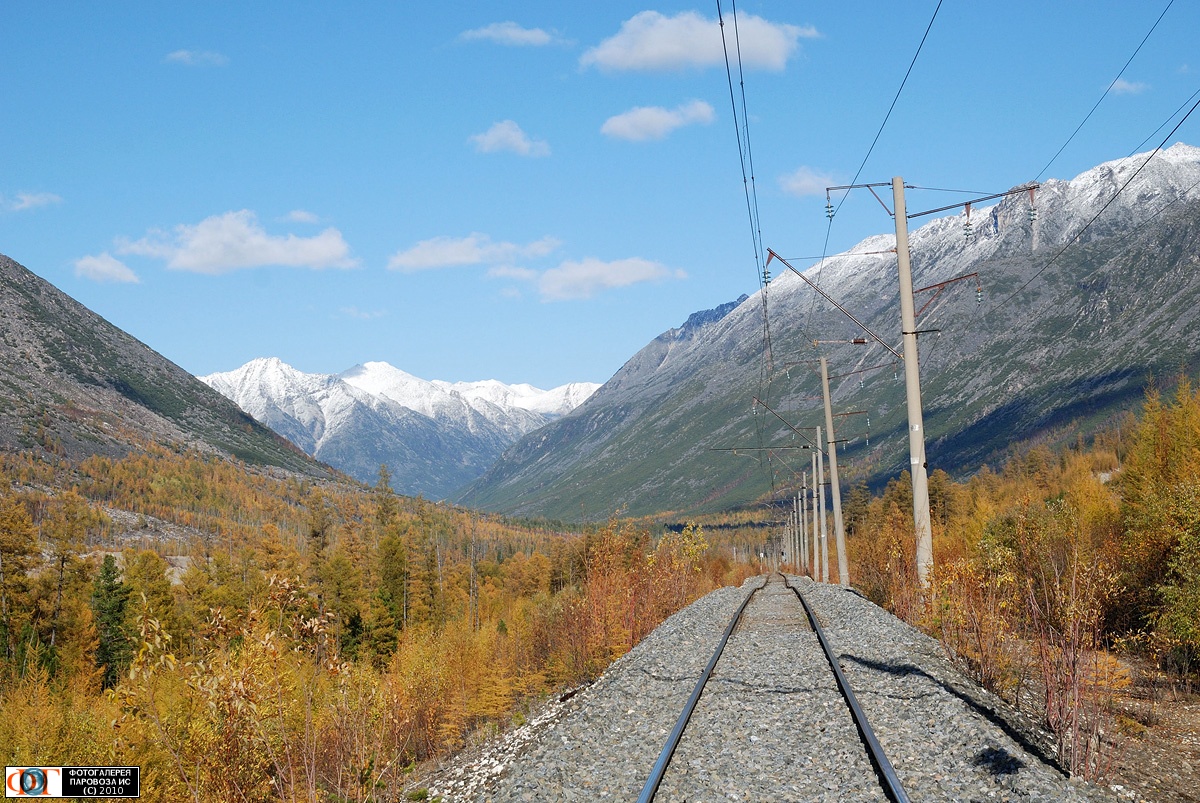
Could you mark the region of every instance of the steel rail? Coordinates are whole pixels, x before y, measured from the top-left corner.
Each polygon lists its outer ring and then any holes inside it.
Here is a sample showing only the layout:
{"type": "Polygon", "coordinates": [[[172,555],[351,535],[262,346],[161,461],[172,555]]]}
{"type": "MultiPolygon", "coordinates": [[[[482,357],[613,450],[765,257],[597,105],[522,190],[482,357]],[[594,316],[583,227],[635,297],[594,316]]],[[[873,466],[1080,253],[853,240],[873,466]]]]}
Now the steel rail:
{"type": "Polygon", "coordinates": [[[894,803],[909,803],[909,798],[899,778],[883,750],[839,665],[838,661],[818,622],[814,612],[797,587],[792,586],[787,576],[783,575],[786,586],[792,590],[801,603],[823,649],[836,678],[839,688],[851,711],[852,717],[867,748],[871,760],[883,785],[885,792],[894,803]]]}
{"type": "Polygon", "coordinates": [[[743,601],[732,618],[711,658],[696,684],[682,712],[663,747],[655,764],[637,799],[638,803],[650,803],[654,798],[670,761],[707,682],[721,656],[732,633],[753,596],[765,587],[770,578],[769,574],[761,586],[752,589],[743,601]]]}

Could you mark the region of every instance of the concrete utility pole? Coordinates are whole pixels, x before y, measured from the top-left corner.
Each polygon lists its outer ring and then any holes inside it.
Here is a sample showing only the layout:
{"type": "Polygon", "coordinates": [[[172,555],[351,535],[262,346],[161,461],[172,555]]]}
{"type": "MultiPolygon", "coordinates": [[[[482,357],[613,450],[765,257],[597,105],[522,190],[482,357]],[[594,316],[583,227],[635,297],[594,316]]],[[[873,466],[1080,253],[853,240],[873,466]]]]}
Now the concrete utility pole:
{"type": "Polygon", "coordinates": [[[816,489],[819,495],[818,502],[820,523],[821,571],[821,582],[829,583],[828,530],[824,488],[825,484],[824,457],[821,445],[821,428],[816,426],[817,476],[816,489]]]}
{"type": "Polygon", "coordinates": [[[808,554],[809,554],[808,543],[807,510],[807,497],[808,493],[807,480],[807,472],[804,472],[803,486],[802,493],[800,497],[800,535],[801,541],[804,546],[803,551],[803,564],[807,567],[809,563],[808,554]]]}
{"type": "Polygon", "coordinates": [[[928,588],[933,562],[932,542],[918,354],[918,348],[903,179],[895,176],[892,181],[895,210],[896,244],[898,267],[910,450],[910,469],[913,491],[913,509],[916,539],[916,562],[919,586],[923,589],[928,588]]]}
{"type": "Polygon", "coordinates": [[[799,503],[798,494],[791,498],[791,510],[789,520],[790,525],[791,541],[793,552],[793,563],[798,573],[801,571],[802,563],[802,550],[801,541],[799,537],[799,503]]]}
{"type": "Polygon", "coordinates": [[[835,438],[826,358],[822,356],[819,360],[820,364],[824,403],[828,450],[829,450],[831,494],[833,506],[835,536],[839,577],[839,584],[843,587],[850,587],[850,582],[847,552],[842,511],[835,438]]]}
{"type": "Polygon", "coordinates": [[[819,551],[817,509],[817,453],[818,449],[813,447],[811,457],[811,465],[814,482],[811,499],[812,539],[812,548],[810,556],[811,566],[811,576],[814,581],[819,581],[819,551]]]}

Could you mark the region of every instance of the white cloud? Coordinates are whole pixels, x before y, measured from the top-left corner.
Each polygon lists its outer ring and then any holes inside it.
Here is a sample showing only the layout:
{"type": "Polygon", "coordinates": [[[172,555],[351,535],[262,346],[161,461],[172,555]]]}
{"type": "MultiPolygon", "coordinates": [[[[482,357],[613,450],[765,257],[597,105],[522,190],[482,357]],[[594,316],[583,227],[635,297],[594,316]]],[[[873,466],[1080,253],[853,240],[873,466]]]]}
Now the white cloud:
{"type": "Polygon", "coordinates": [[[483,27],[466,31],[460,34],[459,38],[466,41],[479,40],[485,40],[508,46],[544,46],[556,41],[556,37],[551,33],[539,28],[525,28],[515,22],[507,21],[505,22],[493,23],[483,27]]]}
{"type": "Polygon", "coordinates": [[[674,109],[668,109],[661,107],[636,107],[626,112],[609,118],[601,127],[601,133],[612,137],[633,141],[657,140],[662,139],[675,129],[686,125],[699,123],[708,124],[714,120],[715,114],[712,106],[703,101],[695,100],[674,109]]]}
{"type": "Polygon", "coordinates": [[[554,238],[548,236],[524,245],[507,242],[493,242],[488,235],[475,232],[464,238],[456,238],[443,236],[421,241],[407,250],[394,254],[388,262],[389,269],[411,272],[428,269],[467,265],[504,263],[519,258],[539,258],[549,255],[562,244],[554,238]]]}
{"type": "Polygon", "coordinates": [[[62,198],[56,194],[45,192],[38,193],[17,193],[15,197],[10,199],[0,195],[0,209],[11,212],[22,211],[63,202],[62,198]]]}
{"type": "Polygon", "coordinates": [[[427,269],[466,265],[503,263],[516,258],[537,258],[547,256],[559,247],[559,241],[547,236],[523,246],[507,242],[493,242],[487,234],[473,233],[465,238],[437,237],[422,241],[406,251],[396,253],[389,261],[389,269],[411,272],[427,269]]]}
{"type": "MultiPolygon", "coordinates": [[[[710,67],[724,64],[725,56],[718,22],[691,10],[669,17],[655,11],[642,11],[623,23],[618,33],[585,52],[580,60],[582,66],[595,66],[602,69],[659,71],[710,67]]],[[[797,48],[799,38],[814,38],[820,35],[814,27],[771,22],[753,15],[740,15],[737,21],[743,67],[782,70],[797,48]]],[[[726,21],[727,39],[732,47],[730,19],[726,21]]]]}
{"type": "Polygon", "coordinates": [[[495,278],[510,278],[524,280],[533,280],[540,276],[538,272],[532,269],[513,266],[499,266],[488,269],[487,276],[495,278]]]}
{"type": "Polygon", "coordinates": [[[791,195],[802,196],[819,195],[824,194],[826,188],[835,184],[833,177],[828,174],[818,172],[807,166],[801,166],[792,173],[784,175],[779,178],[779,184],[782,190],[791,195]]]}
{"type": "Polygon", "coordinates": [[[75,274],[80,277],[99,282],[132,283],[140,283],[139,279],[132,269],[106,252],[96,256],[87,255],[75,261],[75,274]]]}
{"type": "Polygon", "coordinates": [[[1117,94],[1140,94],[1150,87],[1149,85],[1141,82],[1133,82],[1122,79],[1118,79],[1111,85],[1111,91],[1117,94]]]}
{"type": "Polygon", "coordinates": [[[293,222],[311,224],[315,224],[320,222],[320,218],[314,213],[301,209],[296,209],[288,213],[284,218],[286,221],[293,222]]]}
{"type": "Polygon", "coordinates": [[[684,279],[687,275],[682,271],[674,271],[658,262],[635,257],[607,262],[592,257],[577,261],[565,261],[558,266],[542,273],[537,282],[538,289],[544,301],[586,299],[603,290],[622,287],[648,281],[658,281],[670,278],[684,279]]]}
{"type": "Polygon", "coordinates": [[[171,232],[153,231],[138,241],[118,240],[118,253],[139,255],[166,260],[168,268],[214,275],[240,269],[267,266],[305,267],[314,269],[354,267],[358,262],[349,256],[349,247],[336,228],[328,228],[313,237],[301,237],[291,234],[281,236],[267,234],[251,210],[240,210],[209,217],[197,224],[180,224],[171,232]]]}
{"type": "Polygon", "coordinates": [[[343,307],[339,310],[344,316],[360,320],[374,320],[386,316],[386,311],[365,311],[353,306],[343,307]]]}
{"type": "Polygon", "coordinates": [[[513,120],[505,120],[494,124],[484,133],[471,136],[470,141],[474,142],[477,151],[485,153],[510,151],[526,157],[541,157],[550,155],[550,147],[546,141],[532,139],[513,120]]]}
{"type": "Polygon", "coordinates": [[[212,51],[199,51],[183,49],[171,52],[165,57],[164,62],[202,67],[223,66],[228,63],[228,58],[223,54],[212,51]]]}

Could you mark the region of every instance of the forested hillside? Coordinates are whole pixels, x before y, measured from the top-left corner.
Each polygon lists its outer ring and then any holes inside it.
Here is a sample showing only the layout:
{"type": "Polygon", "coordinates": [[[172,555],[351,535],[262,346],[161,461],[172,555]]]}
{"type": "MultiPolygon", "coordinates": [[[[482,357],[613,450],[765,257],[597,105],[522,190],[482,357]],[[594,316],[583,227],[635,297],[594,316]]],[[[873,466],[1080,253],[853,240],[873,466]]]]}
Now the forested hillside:
{"type": "Polygon", "coordinates": [[[653,541],[647,531],[616,523],[582,532],[547,526],[523,526],[392,494],[385,471],[374,489],[267,473],[209,456],[146,444],[144,450],[121,459],[96,456],[77,463],[8,453],[0,468],[0,746],[7,764],[140,765],[144,800],[260,800],[331,795],[340,800],[397,799],[413,762],[458,746],[472,729],[504,721],[549,691],[590,679],[676,609],[713,585],[742,579],[738,569],[710,551],[696,527],[653,541]]]}
{"type": "Polygon", "coordinates": [[[1092,443],[1056,451],[1040,445],[1008,461],[1001,472],[981,471],[968,482],[956,483],[939,470],[929,478],[936,565],[933,588],[923,602],[915,580],[911,487],[907,473],[889,484],[881,496],[872,499],[863,486],[849,492],[846,508],[854,583],[873,599],[940,637],[947,649],[984,685],[1032,711],[1056,737],[1061,763],[1075,774],[1096,778],[1109,774],[1126,753],[1133,755],[1150,727],[1164,722],[1158,702],[1186,700],[1200,666],[1200,395],[1185,379],[1168,398],[1151,391],[1139,416],[1125,415],[1092,443]],[[1149,669],[1133,673],[1124,659],[1140,663],[1149,669]]]}

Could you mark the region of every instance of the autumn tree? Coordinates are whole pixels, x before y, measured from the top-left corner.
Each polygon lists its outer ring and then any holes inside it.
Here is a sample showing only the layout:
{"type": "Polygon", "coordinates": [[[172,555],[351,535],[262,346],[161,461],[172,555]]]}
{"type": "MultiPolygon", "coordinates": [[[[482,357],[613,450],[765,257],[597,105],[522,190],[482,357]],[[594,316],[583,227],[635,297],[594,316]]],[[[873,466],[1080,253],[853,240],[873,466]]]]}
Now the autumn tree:
{"type": "Polygon", "coordinates": [[[47,521],[43,522],[43,535],[48,543],[55,580],[53,609],[50,620],[49,647],[53,650],[56,643],[63,602],[63,594],[68,568],[74,563],[85,546],[88,530],[98,524],[98,519],[83,498],[72,490],[61,495],[55,502],[47,521]]]}
{"type": "Polygon", "coordinates": [[[168,562],[152,550],[125,550],[123,583],[129,588],[129,604],[125,606],[126,614],[126,626],[136,632],[138,622],[145,617],[158,619],[163,630],[171,634],[177,641],[181,634],[178,616],[176,612],[174,592],[167,574],[169,567],[168,562]]]}
{"type": "Polygon", "coordinates": [[[28,575],[36,554],[36,531],[28,511],[25,506],[14,493],[0,497],[0,623],[6,658],[11,662],[15,655],[16,639],[29,613],[29,590],[28,575]]]}
{"type": "MultiPolygon", "coordinates": [[[[1187,558],[1176,559],[1175,553],[1182,543],[1189,543],[1200,528],[1200,401],[1186,380],[1179,383],[1173,402],[1165,403],[1157,392],[1148,393],[1144,411],[1127,454],[1121,481],[1123,496],[1122,514],[1125,524],[1125,535],[1121,551],[1121,581],[1126,590],[1112,623],[1118,630],[1133,631],[1154,626],[1155,613],[1163,602],[1162,588],[1187,588],[1173,584],[1187,574],[1187,558]],[[1163,572],[1174,563],[1180,568],[1164,587],[1163,572]]],[[[1182,602],[1188,595],[1169,590],[1168,599],[1182,602]]]]}

